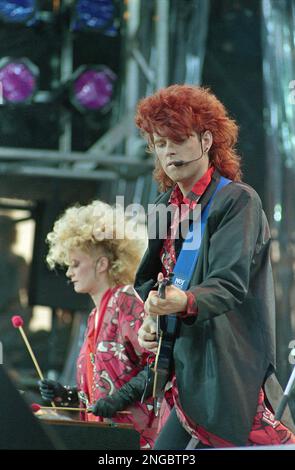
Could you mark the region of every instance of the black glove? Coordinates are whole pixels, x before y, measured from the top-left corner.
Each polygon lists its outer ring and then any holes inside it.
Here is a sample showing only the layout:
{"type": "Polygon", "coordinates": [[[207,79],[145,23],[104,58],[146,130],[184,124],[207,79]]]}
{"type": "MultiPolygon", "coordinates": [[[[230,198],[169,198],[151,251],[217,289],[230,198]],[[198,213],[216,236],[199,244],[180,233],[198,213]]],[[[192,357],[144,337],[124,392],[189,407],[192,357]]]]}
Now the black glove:
{"type": "Polygon", "coordinates": [[[151,395],[153,380],[148,379],[148,373],[147,369],[144,369],[110,396],[100,399],[92,406],[88,407],[87,411],[92,413],[96,416],[99,416],[109,418],[113,417],[118,411],[123,411],[131,404],[135,402],[140,401],[142,397],[147,398],[151,395]]]}
{"type": "Polygon", "coordinates": [[[61,404],[66,406],[71,405],[78,403],[78,396],[76,388],[66,387],[62,386],[59,382],[51,380],[43,380],[39,382],[39,387],[42,398],[47,401],[56,401],[61,404]]]}
{"type": "Polygon", "coordinates": [[[107,398],[97,400],[97,401],[94,405],[89,407],[86,411],[90,412],[96,416],[102,416],[100,417],[110,418],[114,416],[118,411],[122,411],[125,407],[125,406],[124,402],[117,396],[118,391],[111,396],[105,397],[107,398]]]}

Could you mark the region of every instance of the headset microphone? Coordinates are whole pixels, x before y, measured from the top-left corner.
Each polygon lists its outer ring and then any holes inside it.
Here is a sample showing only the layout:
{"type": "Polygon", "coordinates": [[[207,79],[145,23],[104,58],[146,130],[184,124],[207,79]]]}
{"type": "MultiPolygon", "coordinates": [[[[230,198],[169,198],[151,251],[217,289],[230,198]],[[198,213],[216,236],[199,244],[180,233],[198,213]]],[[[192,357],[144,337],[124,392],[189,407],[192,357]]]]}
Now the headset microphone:
{"type": "Polygon", "coordinates": [[[178,160],[173,162],[173,165],[177,167],[183,166],[195,161],[197,161],[201,159],[203,156],[205,151],[206,153],[207,149],[206,148],[204,152],[202,152],[201,156],[195,159],[190,160],[188,161],[178,160]]]}

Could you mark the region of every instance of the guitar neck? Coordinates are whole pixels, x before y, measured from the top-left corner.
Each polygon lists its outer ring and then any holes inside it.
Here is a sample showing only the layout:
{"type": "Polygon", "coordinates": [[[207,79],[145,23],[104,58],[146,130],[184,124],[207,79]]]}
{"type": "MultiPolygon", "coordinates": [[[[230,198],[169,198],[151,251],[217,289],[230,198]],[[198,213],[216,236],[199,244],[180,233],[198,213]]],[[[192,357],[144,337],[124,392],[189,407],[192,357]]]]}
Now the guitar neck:
{"type": "MultiPolygon", "coordinates": [[[[157,315],[156,319],[157,337],[158,341],[161,336],[162,330],[163,332],[163,328],[165,321],[166,320],[162,317],[158,315],[157,315]]],[[[166,289],[167,281],[166,279],[163,279],[163,281],[159,283],[158,291],[158,295],[161,299],[165,299],[166,298],[166,294],[165,289],[166,289]]]]}
{"type": "MultiPolygon", "coordinates": [[[[170,377],[173,365],[173,350],[175,337],[174,332],[176,329],[176,325],[177,319],[176,315],[156,315],[157,326],[158,348],[155,361],[154,372],[154,379],[153,396],[156,400],[156,403],[159,403],[158,398],[164,397],[165,390],[165,386],[170,377]],[[170,328],[169,324],[172,320],[173,328],[170,328]]],[[[165,290],[167,285],[171,285],[171,274],[169,277],[162,280],[162,282],[159,282],[158,293],[159,298],[165,299],[166,295],[165,290]]]]}

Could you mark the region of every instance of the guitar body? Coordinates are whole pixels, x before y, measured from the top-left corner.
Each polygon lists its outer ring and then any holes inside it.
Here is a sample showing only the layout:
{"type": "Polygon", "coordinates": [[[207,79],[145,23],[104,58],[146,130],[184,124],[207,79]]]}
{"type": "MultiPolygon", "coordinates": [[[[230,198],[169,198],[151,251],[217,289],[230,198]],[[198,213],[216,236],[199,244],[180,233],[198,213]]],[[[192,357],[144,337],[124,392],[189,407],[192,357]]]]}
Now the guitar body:
{"type": "MultiPolygon", "coordinates": [[[[156,398],[160,398],[164,396],[164,391],[166,383],[170,380],[173,367],[173,351],[175,339],[177,334],[178,320],[177,315],[169,315],[165,316],[157,316],[157,334],[159,343],[156,357],[154,370],[155,374],[154,379],[154,385],[153,396],[156,398]]],[[[159,284],[158,294],[160,298],[165,298],[165,287],[171,283],[171,275],[170,278],[166,278],[159,284]]]]}
{"type": "Polygon", "coordinates": [[[169,318],[160,317],[159,346],[156,362],[156,372],[155,370],[156,377],[155,384],[156,382],[155,392],[154,396],[161,397],[164,395],[164,390],[166,383],[170,380],[173,367],[173,351],[177,328],[178,323],[178,319],[176,315],[169,315],[169,318]],[[164,322],[160,321],[162,320],[167,320],[164,322]]]}

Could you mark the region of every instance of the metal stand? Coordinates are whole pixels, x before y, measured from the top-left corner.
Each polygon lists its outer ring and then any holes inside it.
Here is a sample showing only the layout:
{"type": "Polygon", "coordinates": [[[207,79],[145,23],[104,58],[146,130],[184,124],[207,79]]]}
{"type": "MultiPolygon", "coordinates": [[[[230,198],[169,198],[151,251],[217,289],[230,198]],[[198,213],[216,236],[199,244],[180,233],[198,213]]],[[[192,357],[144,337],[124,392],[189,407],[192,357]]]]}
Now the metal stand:
{"type": "MultiPolygon", "coordinates": [[[[276,420],[280,420],[283,414],[285,409],[288,402],[290,393],[295,382],[295,364],[294,366],[291,375],[289,379],[282,398],[280,402],[277,411],[276,409],[275,418],[276,420]]],[[[295,348],[291,351],[290,355],[295,357],[295,348]]]]}

